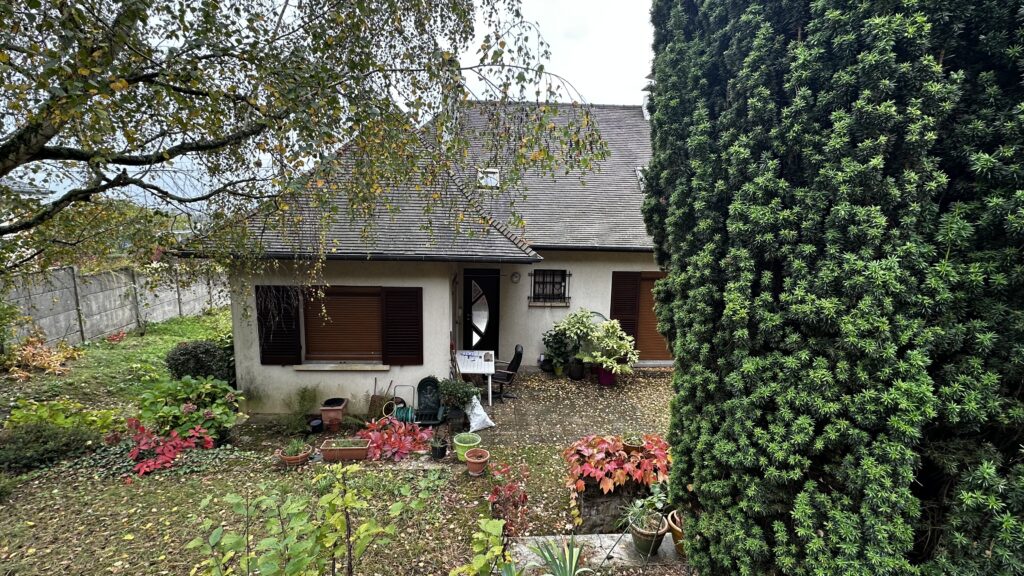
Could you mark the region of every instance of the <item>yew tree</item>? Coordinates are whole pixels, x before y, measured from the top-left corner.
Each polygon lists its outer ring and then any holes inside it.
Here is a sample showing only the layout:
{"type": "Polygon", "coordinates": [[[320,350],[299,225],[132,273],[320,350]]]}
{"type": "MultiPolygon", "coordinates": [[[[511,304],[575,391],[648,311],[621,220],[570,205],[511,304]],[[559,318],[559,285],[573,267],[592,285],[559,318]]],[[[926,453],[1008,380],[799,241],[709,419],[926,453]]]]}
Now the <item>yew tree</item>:
{"type": "Polygon", "coordinates": [[[1024,574],[1024,84],[1024,8],[1020,1],[844,2],[833,0],[655,0],[652,12],[655,56],[651,103],[654,158],[646,174],[645,215],[667,278],[658,284],[658,316],[677,357],[672,415],[672,496],[684,512],[688,559],[701,574],[1024,574]]]}
{"type": "MultiPolygon", "coordinates": [[[[207,256],[239,262],[256,249],[241,223],[257,210],[275,212],[277,225],[296,224],[289,208],[318,189],[325,225],[339,217],[371,221],[382,206],[389,209],[388,184],[413,179],[430,185],[450,175],[466,153],[467,141],[456,128],[460,109],[478,100],[534,103],[579,97],[564,79],[543,69],[549,51],[534,26],[523,19],[517,0],[91,0],[79,2],[31,0],[0,3],[0,212],[0,260],[8,271],[72,261],[84,252],[101,256],[130,245],[143,259],[174,245],[171,229],[187,229],[191,242],[201,241],[207,256]],[[343,149],[351,173],[337,189],[309,186],[343,149]],[[44,195],[26,193],[24,184],[44,190],[44,195]]],[[[512,184],[519,169],[560,170],[587,165],[600,141],[584,107],[558,120],[556,107],[526,106],[518,114],[489,113],[488,144],[508,165],[503,179],[512,184]]],[[[429,203],[445,196],[425,193],[429,203]]]]}

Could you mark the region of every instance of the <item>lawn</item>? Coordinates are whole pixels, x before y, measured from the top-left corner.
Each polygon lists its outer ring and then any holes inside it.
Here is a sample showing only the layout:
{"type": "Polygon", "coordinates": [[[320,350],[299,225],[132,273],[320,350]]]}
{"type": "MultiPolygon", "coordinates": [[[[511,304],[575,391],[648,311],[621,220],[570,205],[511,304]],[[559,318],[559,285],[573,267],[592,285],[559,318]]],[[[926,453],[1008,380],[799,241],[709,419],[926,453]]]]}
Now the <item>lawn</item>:
{"type": "Polygon", "coordinates": [[[46,400],[61,396],[70,398],[95,407],[106,407],[130,403],[148,384],[169,376],[163,358],[173,346],[181,341],[211,338],[231,331],[230,312],[225,308],[196,317],[179,317],[164,322],[147,325],[144,333],[130,333],[119,344],[102,340],[85,344],[83,357],[73,362],[73,369],[63,375],[40,374],[25,382],[6,380],[0,386],[0,405],[7,405],[19,398],[46,400]]]}
{"type": "MultiPolygon", "coordinates": [[[[9,501],[0,506],[0,574],[187,574],[202,557],[199,551],[185,548],[190,539],[209,533],[200,527],[203,518],[230,528],[240,528],[241,520],[222,499],[230,493],[253,496],[271,490],[316,496],[315,478],[324,466],[315,464],[292,470],[280,468],[272,453],[288,439],[275,427],[255,419],[241,425],[232,437],[237,445],[187,452],[175,468],[126,483],[122,475],[131,470],[126,455],[107,449],[19,477],[9,501]]],[[[519,387],[520,399],[491,409],[498,427],[484,436],[493,460],[529,466],[529,534],[562,534],[571,528],[568,494],[563,485],[566,468],[560,453],[583,430],[617,433],[630,426],[663,433],[670,389],[666,372],[626,379],[618,394],[539,375],[524,378],[519,387]],[[575,411],[571,425],[555,426],[558,406],[564,403],[575,411]],[[549,433],[539,440],[547,421],[549,433]]],[[[478,518],[490,510],[484,496],[491,489],[488,480],[469,478],[464,465],[415,457],[400,463],[367,462],[358,475],[358,485],[368,490],[370,505],[364,515],[395,526],[396,532],[386,544],[373,547],[361,563],[357,574],[406,575],[443,574],[471,557],[471,536],[478,518]],[[388,511],[395,502],[419,501],[394,517],[388,511]]],[[[26,397],[43,400],[63,395],[94,407],[118,406],[130,411],[132,399],[152,383],[167,376],[162,357],[179,341],[212,337],[229,329],[229,316],[223,311],[206,316],[178,319],[150,326],[144,335],[131,334],[123,342],[90,344],[63,376],[39,375],[26,382],[2,382],[3,401],[26,397]]]]}

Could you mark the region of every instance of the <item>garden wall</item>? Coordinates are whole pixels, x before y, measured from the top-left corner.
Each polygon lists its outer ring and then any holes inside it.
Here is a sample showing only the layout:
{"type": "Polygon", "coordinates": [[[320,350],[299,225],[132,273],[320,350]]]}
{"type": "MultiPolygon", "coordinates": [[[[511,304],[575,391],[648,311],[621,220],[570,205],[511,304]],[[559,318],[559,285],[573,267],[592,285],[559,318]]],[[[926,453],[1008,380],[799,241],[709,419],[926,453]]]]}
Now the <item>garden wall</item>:
{"type": "Polygon", "coordinates": [[[21,338],[36,330],[40,331],[50,344],[63,340],[73,345],[139,327],[149,322],[157,322],[180,316],[197,315],[210,308],[226,305],[229,300],[223,277],[207,277],[190,284],[179,282],[176,275],[171,275],[168,281],[158,284],[143,274],[127,269],[82,276],[75,267],[63,267],[48,272],[24,275],[14,281],[14,287],[4,295],[4,301],[15,305],[29,320],[16,328],[15,337],[21,338]]]}

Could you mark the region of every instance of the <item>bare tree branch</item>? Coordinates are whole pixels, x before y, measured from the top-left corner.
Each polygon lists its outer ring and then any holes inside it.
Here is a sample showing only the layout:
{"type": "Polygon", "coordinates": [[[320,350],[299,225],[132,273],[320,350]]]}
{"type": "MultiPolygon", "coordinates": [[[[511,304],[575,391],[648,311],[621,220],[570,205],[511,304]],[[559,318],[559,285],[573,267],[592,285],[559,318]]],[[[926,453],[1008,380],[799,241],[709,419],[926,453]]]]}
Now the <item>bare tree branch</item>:
{"type": "Polygon", "coordinates": [[[47,160],[56,160],[90,162],[101,161],[105,164],[129,166],[147,166],[160,164],[178,156],[196,152],[207,152],[216,150],[245,141],[266,131],[268,124],[260,122],[251,124],[223,137],[178,144],[161,151],[141,155],[121,154],[105,157],[102,153],[67,147],[42,147],[30,159],[34,161],[47,160]]]}
{"type": "Polygon", "coordinates": [[[95,181],[93,185],[81,188],[77,188],[70,190],[52,202],[43,206],[40,210],[30,217],[15,221],[11,223],[0,225],[0,237],[6,236],[31,229],[53,218],[64,209],[75,202],[86,201],[94,195],[116,188],[122,187],[128,184],[129,176],[123,172],[114,178],[102,183],[95,181]]]}

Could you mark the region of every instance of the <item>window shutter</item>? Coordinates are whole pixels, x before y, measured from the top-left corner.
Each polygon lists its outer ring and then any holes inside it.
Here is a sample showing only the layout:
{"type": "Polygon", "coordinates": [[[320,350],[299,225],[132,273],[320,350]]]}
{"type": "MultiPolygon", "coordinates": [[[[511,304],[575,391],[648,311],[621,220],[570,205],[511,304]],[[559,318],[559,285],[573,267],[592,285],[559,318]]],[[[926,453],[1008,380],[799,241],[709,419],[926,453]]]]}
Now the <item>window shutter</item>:
{"type": "Polygon", "coordinates": [[[612,283],[610,317],[619,321],[624,331],[635,338],[637,334],[639,314],[639,303],[641,274],[637,272],[612,272],[612,283]]]}
{"type": "Polygon", "coordinates": [[[275,286],[255,285],[256,311],[260,350],[260,362],[264,365],[292,365],[301,364],[301,342],[299,318],[301,307],[300,293],[296,286],[275,286]]]}
{"type": "Polygon", "coordinates": [[[382,318],[381,289],[377,287],[324,287],[309,292],[304,304],[305,348],[305,359],[310,360],[365,361],[378,363],[382,361],[382,347],[381,324],[382,318]],[[319,290],[323,290],[323,299],[316,297],[319,290]]]}
{"type": "Polygon", "coordinates": [[[423,319],[422,288],[383,288],[382,328],[383,338],[383,363],[390,365],[423,365],[423,319]]]}

